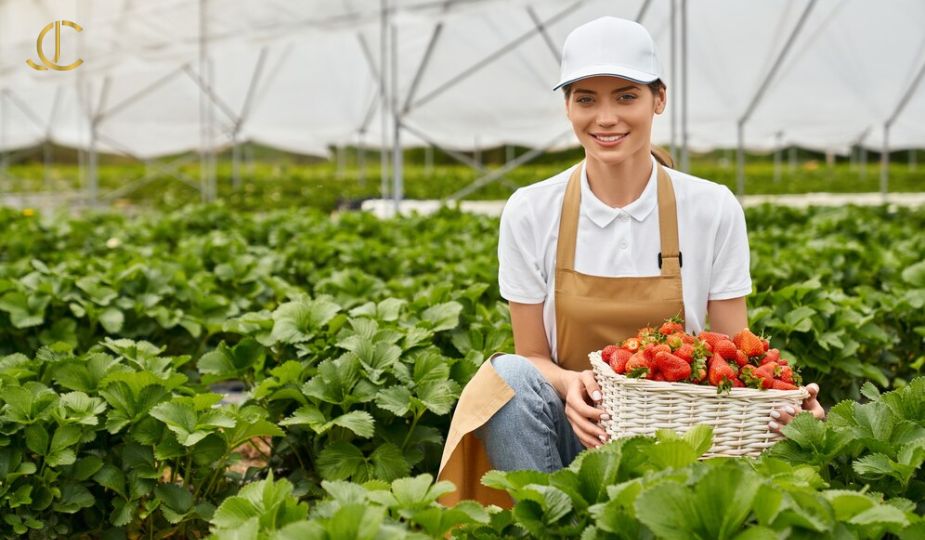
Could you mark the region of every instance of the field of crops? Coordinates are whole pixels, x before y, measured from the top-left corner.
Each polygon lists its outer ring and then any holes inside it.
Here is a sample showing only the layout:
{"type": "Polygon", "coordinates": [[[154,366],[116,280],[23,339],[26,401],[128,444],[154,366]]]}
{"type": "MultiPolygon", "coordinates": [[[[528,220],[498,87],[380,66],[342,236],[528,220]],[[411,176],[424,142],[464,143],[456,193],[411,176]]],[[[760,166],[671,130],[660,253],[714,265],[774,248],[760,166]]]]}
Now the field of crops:
{"type": "Polygon", "coordinates": [[[847,208],[798,210],[767,206],[748,210],[754,292],[749,299],[751,328],[768,335],[811,381],[819,381],[829,417],[824,423],[802,414],[784,432],[790,437],[757,459],[696,460],[711,445],[709,429],[616,441],[582,455],[570,468],[554,473],[491,473],[483,482],[508,492],[518,501],[511,511],[467,502],[448,510],[434,501],[453,486],[433,482],[450,418],[461,388],[492,351],[513,350],[509,313],[497,289],[497,219],[443,211],[433,216],[380,221],[366,214],[296,209],[251,213],[216,204],[130,218],[111,213],[64,219],[0,209],[0,537],[63,538],[344,538],[500,538],[505,537],[728,539],[925,537],[925,234],[925,209],[847,208]],[[234,403],[216,389],[241,386],[245,400],[234,403]]]}
{"type": "MultiPolygon", "coordinates": [[[[218,194],[224,201],[238,209],[263,211],[308,206],[330,211],[351,200],[381,197],[378,156],[369,155],[362,179],[354,163],[349,163],[340,171],[330,162],[309,164],[283,161],[275,162],[260,161],[240,167],[241,185],[236,190],[233,186],[232,166],[227,160],[220,162],[217,171],[218,194]]],[[[99,166],[99,189],[101,195],[121,193],[105,201],[171,210],[200,200],[198,160],[176,168],[125,163],[99,166]],[[132,179],[146,179],[135,190],[121,192],[132,179]],[[184,181],[165,173],[179,172],[184,181]]],[[[863,177],[859,169],[842,161],[829,166],[817,160],[802,161],[793,169],[784,163],[779,178],[775,178],[773,163],[766,158],[754,158],[746,167],[746,193],[751,194],[792,194],[822,192],[860,193],[880,191],[880,163],[869,162],[863,177]]],[[[9,180],[0,175],[0,192],[22,193],[37,192],[64,193],[84,189],[87,180],[76,165],[55,165],[46,170],[41,163],[14,165],[8,169],[9,180]]],[[[452,195],[484,174],[464,165],[442,164],[430,169],[419,162],[405,164],[404,177],[405,197],[413,199],[442,199],[452,195]]],[[[577,162],[581,158],[564,153],[547,161],[522,166],[467,196],[468,200],[505,200],[518,187],[550,177],[577,162]]],[[[895,162],[891,164],[889,190],[897,192],[925,192],[925,168],[911,169],[907,163],[895,162]]],[[[736,189],[736,170],[730,163],[704,158],[692,160],[691,173],[736,189]]],[[[497,168],[498,164],[486,164],[487,169],[497,168]]]]}

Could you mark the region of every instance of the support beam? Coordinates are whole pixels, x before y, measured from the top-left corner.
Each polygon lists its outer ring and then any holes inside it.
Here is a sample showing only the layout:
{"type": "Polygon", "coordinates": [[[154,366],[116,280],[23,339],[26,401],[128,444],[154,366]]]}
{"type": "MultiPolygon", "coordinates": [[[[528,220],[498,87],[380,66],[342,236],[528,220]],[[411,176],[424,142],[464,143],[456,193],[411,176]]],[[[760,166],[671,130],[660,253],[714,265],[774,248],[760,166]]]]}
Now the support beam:
{"type": "MultiPolygon", "coordinates": [[[[402,108],[402,113],[406,114],[410,109],[411,104],[417,91],[418,86],[429,63],[434,49],[443,29],[443,22],[441,21],[435,26],[430,38],[424,54],[412,80],[412,82],[402,108]]],[[[447,2],[447,6],[452,2],[447,2]]]]}
{"type": "Polygon", "coordinates": [[[651,0],[645,0],[641,6],[639,11],[636,16],[635,21],[641,24],[643,19],[646,14],[651,3],[651,0]]]}
{"type": "Polygon", "coordinates": [[[403,150],[401,142],[402,113],[399,108],[398,65],[399,60],[398,41],[398,22],[391,22],[391,74],[392,100],[391,107],[393,115],[393,138],[392,142],[393,160],[393,196],[395,215],[400,216],[400,204],[403,198],[404,191],[403,180],[403,150]]]}
{"type": "Polygon", "coordinates": [[[381,107],[380,114],[381,119],[380,176],[380,196],[384,200],[389,198],[389,156],[388,152],[389,102],[387,92],[387,69],[388,47],[389,42],[388,33],[389,0],[380,0],[380,38],[379,61],[379,94],[381,107]]]}
{"type": "MultiPolygon", "coordinates": [[[[490,54],[443,83],[429,93],[413,102],[407,111],[418,108],[454,86],[460,81],[465,79],[513,50],[538,32],[538,28],[534,27],[505,45],[495,52],[490,54]]],[[[548,26],[556,22],[581,6],[585,0],[579,0],[543,22],[543,26],[548,26]]]]}
{"type": "Polygon", "coordinates": [[[680,105],[679,99],[676,99],[675,94],[677,79],[677,49],[678,45],[677,32],[677,0],[669,0],[671,13],[670,16],[670,79],[672,88],[669,88],[670,126],[670,153],[676,167],[679,161],[679,154],[677,140],[677,134],[678,112],[680,105]]]}
{"type": "Polygon", "coordinates": [[[884,124],[883,149],[881,156],[881,179],[880,186],[881,192],[885,200],[888,189],[889,177],[889,146],[888,142],[890,129],[905,108],[909,101],[916,91],[921,81],[925,75],[925,61],[923,61],[915,77],[891,115],[887,119],[884,124]]]}
{"type": "Polygon", "coordinates": [[[809,1],[771,68],[765,76],[742,116],[737,120],[738,140],[738,150],[739,154],[737,176],[737,194],[741,199],[745,194],[744,153],[744,127],[750,118],[786,58],[788,53],[799,35],[817,0],[809,0],[809,1]]]}
{"type": "Polygon", "coordinates": [[[681,117],[681,161],[680,168],[685,173],[689,172],[689,139],[688,120],[689,116],[688,83],[688,51],[687,0],[680,0],[681,4],[681,12],[680,16],[681,22],[680,37],[681,35],[681,100],[682,104],[681,117]]]}
{"type": "Polygon", "coordinates": [[[535,26],[542,37],[556,60],[557,64],[561,64],[561,53],[557,46],[549,35],[543,22],[536,13],[532,6],[528,5],[526,9],[535,26]]]}
{"type": "Polygon", "coordinates": [[[523,154],[514,160],[507,163],[502,167],[492,171],[451,195],[446,199],[453,201],[459,200],[487,185],[502,178],[506,173],[523,164],[541,155],[564,138],[573,133],[571,128],[559,134],[545,145],[541,147],[533,149],[523,154]]]}

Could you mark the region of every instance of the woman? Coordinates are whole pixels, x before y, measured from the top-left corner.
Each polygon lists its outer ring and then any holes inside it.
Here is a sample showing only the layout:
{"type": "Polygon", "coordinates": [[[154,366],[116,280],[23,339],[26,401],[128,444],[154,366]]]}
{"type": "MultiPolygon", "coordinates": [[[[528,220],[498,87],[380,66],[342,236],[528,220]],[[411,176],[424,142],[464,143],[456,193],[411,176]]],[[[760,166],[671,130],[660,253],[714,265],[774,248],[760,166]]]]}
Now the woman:
{"type": "MultiPolygon", "coordinates": [[[[492,355],[468,385],[460,398],[445,449],[439,477],[456,482],[458,492],[444,499],[445,504],[472,497],[486,503],[509,504],[506,495],[480,486],[479,479],[488,468],[552,471],[568,465],[583,448],[597,447],[607,439],[599,423],[605,413],[596,406],[602,398],[589,366],[588,353],[635,334],[639,328],[681,314],[688,332],[700,332],[709,320],[711,330],[733,335],[747,326],[746,296],[751,290],[748,243],[743,210],[727,187],[668,169],[669,159],[654,157],[650,137],[653,118],[664,111],[667,96],[650,34],[636,22],[606,16],[574,29],[563,47],[560,87],[564,90],[566,114],[585,152],[584,162],[554,177],[516,190],[502,213],[499,247],[499,280],[501,295],[509,301],[516,354],[492,355]]],[[[768,425],[774,431],[791,420],[795,410],[774,411],[768,425]]],[[[824,412],[815,398],[819,387],[813,384],[803,408],[822,418],[824,412]]]]}

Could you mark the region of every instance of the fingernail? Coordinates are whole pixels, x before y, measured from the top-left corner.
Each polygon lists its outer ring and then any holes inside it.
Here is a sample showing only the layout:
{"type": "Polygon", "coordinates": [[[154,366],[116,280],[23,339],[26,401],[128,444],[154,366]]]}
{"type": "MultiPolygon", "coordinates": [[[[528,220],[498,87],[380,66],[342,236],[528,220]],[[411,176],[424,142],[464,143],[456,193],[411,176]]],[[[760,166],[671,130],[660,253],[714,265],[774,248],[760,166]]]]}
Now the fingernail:
{"type": "Polygon", "coordinates": [[[600,419],[603,420],[608,420],[610,419],[610,415],[606,413],[605,413],[601,415],[600,419]]]}
{"type": "Polygon", "coordinates": [[[606,442],[607,438],[606,435],[599,435],[598,437],[602,442],[606,442]]]}
{"type": "Polygon", "coordinates": [[[772,430],[776,430],[779,428],[779,424],[777,422],[771,421],[770,423],[769,421],[768,427],[772,430]]]}
{"type": "Polygon", "coordinates": [[[796,413],[795,409],[791,406],[787,406],[785,409],[785,410],[789,415],[793,415],[796,413]]]}
{"type": "Polygon", "coordinates": [[[780,413],[778,411],[774,410],[772,412],[771,410],[770,416],[775,419],[781,418],[780,417],[780,413]]]}
{"type": "Polygon", "coordinates": [[[592,394],[592,399],[595,401],[600,401],[601,399],[601,393],[598,391],[594,391],[592,394]]]}

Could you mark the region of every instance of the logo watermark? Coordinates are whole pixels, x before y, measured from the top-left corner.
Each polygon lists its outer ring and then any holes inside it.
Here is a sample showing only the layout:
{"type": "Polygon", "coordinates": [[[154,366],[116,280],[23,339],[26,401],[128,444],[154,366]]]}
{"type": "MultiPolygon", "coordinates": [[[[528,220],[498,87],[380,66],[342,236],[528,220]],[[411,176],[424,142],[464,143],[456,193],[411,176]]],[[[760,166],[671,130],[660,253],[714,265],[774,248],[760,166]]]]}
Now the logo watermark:
{"type": "Polygon", "coordinates": [[[34,69],[40,71],[44,71],[49,69],[57,71],[67,71],[75,69],[83,63],[83,59],[78,59],[70,64],[64,65],[59,65],[61,44],[61,27],[66,26],[72,28],[80,33],[83,29],[80,25],[74,22],[66,20],[59,20],[48,24],[41,31],[38,36],[36,43],[36,49],[41,65],[30,59],[25,60],[27,64],[34,69]],[[52,59],[49,59],[44,52],[44,40],[46,35],[54,28],[55,44],[55,51],[52,59]]]}

